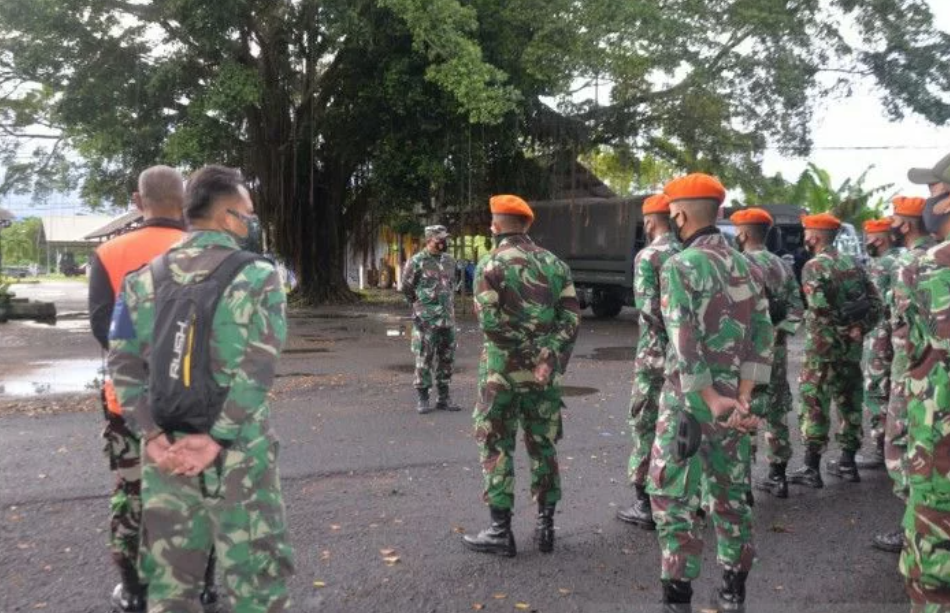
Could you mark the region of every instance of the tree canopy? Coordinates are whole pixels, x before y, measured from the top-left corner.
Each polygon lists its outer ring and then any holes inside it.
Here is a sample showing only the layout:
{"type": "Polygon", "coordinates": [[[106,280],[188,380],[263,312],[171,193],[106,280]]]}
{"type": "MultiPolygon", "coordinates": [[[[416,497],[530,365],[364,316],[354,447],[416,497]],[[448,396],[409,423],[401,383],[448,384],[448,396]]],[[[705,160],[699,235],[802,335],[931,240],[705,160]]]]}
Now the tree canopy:
{"type": "Polygon", "coordinates": [[[250,181],[273,248],[295,269],[303,297],[316,302],[349,298],[342,272],[347,240],[388,219],[429,212],[461,222],[470,208],[492,192],[517,191],[529,197],[545,197],[551,189],[550,171],[604,146],[626,159],[718,173],[728,185],[751,186],[761,181],[759,162],[767,144],[805,155],[811,146],[810,121],[817,104],[831,96],[845,96],[856,78],[871,78],[879,85],[885,111],[894,119],[913,112],[937,124],[950,121],[950,35],[936,30],[925,0],[381,0],[3,0],[0,9],[0,160],[5,169],[0,190],[43,192],[77,185],[89,203],[126,203],[139,170],[158,161],[190,169],[212,161],[242,168],[250,181]]]}

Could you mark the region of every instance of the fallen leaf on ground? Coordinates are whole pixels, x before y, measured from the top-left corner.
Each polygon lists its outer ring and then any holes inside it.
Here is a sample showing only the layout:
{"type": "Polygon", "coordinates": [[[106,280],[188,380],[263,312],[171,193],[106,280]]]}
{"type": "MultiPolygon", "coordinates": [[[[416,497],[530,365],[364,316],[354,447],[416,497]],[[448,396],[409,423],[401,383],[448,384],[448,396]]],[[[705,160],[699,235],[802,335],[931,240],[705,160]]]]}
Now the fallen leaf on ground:
{"type": "Polygon", "coordinates": [[[484,609],[485,605],[481,603],[473,603],[472,608],[473,610],[480,611],[484,609]]]}
{"type": "Polygon", "coordinates": [[[326,583],[323,581],[313,581],[313,586],[317,588],[321,588],[326,587],[326,583]]]}
{"type": "Polygon", "coordinates": [[[380,554],[384,556],[391,556],[396,553],[394,549],[380,549],[380,554]]]}
{"type": "Polygon", "coordinates": [[[454,533],[461,534],[465,534],[465,528],[460,526],[454,526],[452,530],[454,533]]]}
{"type": "Polygon", "coordinates": [[[559,588],[558,590],[560,594],[565,596],[569,595],[573,592],[569,589],[565,588],[559,588]]]}
{"type": "Polygon", "coordinates": [[[383,558],[384,561],[387,565],[392,566],[400,562],[400,557],[395,555],[390,555],[392,556],[387,556],[383,558]]]}
{"type": "Polygon", "coordinates": [[[331,552],[328,550],[323,550],[321,553],[321,557],[320,555],[321,560],[329,560],[331,556],[331,552]]]}
{"type": "Polygon", "coordinates": [[[336,524],[331,524],[330,527],[331,530],[336,531],[341,529],[341,526],[336,524]]]}
{"type": "Polygon", "coordinates": [[[501,600],[507,598],[507,593],[493,593],[493,598],[497,600],[501,600]]]}
{"type": "Polygon", "coordinates": [[[530,607],[529,603],[519,602],[515,604],[515,608],[519,610],[528,610],[530,607]]]}

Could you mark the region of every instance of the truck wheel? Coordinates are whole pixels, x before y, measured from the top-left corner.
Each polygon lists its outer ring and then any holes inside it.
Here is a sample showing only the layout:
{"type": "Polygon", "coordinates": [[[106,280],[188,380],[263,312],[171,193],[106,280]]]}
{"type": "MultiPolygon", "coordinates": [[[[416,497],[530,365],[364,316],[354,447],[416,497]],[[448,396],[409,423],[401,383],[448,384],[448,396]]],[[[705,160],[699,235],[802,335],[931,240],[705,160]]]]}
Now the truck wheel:
{"type": "Polygon", "coordinates": [[[621,312],[623,305],[622,301],[615,296],[610,295],[606,295],[598,299],[593,300],[591,304],[592,311],[596,318],[607,319],[615,317],[621,312]]]}

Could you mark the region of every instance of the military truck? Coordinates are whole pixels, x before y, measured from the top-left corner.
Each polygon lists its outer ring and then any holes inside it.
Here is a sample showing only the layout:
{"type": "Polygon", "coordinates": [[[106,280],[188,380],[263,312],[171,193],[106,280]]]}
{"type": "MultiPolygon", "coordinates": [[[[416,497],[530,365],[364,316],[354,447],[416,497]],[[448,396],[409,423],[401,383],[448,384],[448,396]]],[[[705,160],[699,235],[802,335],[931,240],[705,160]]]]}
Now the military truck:
{"type": "Polygon", "coordinates": [[[538,244],[554,253],[570,266],[581,307],[590,307],[596,317],[607,318],[616,316],[624,306],[633,306],[633,266],[635,254],[644,246],[641,207],[646,195],[628,198],[584,198],[530,202],[536,216],[530,235],[538,244]]]}

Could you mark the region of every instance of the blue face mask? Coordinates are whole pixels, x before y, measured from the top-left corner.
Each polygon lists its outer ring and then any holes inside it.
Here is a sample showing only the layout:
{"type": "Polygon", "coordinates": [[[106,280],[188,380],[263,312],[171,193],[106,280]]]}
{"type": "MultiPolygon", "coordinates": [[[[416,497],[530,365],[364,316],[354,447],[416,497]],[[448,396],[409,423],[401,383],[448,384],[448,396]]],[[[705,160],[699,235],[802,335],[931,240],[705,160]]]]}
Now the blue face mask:
{"type": "Polygon", "coordinates": [[[922,219],[926,231],[931,234],[939,235],[940,230],[950,219],[950,211],[940,214],[933,212],[936,205],[942,202],[950,196],[950,191],[930,198],[926,201],[922,219]]]}

